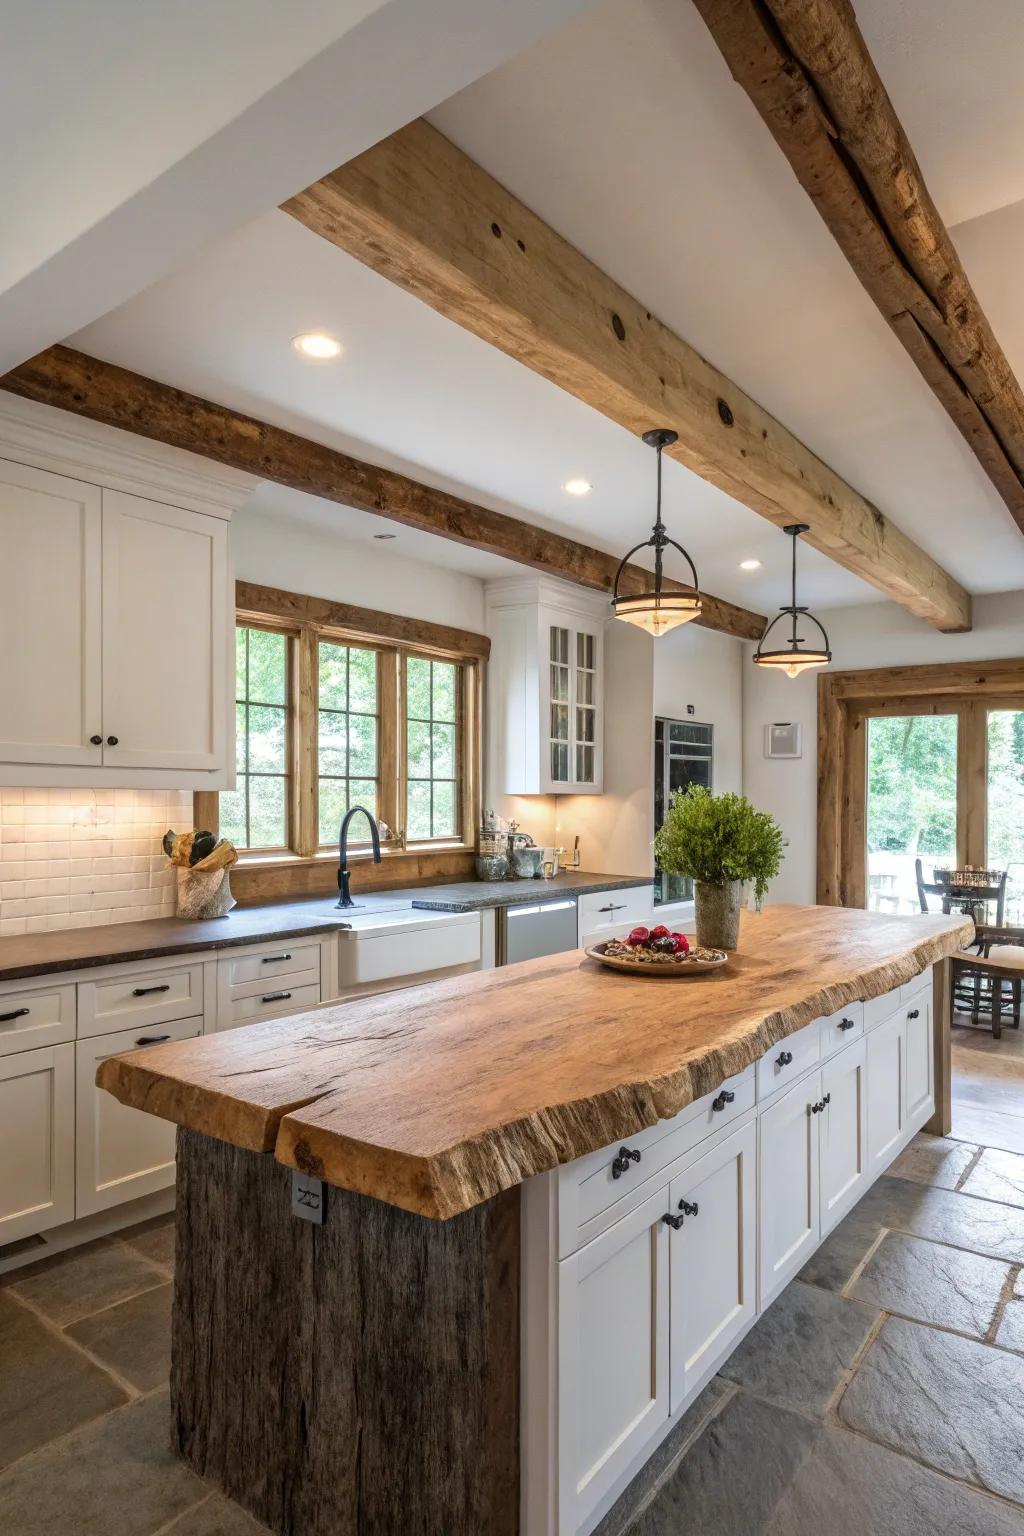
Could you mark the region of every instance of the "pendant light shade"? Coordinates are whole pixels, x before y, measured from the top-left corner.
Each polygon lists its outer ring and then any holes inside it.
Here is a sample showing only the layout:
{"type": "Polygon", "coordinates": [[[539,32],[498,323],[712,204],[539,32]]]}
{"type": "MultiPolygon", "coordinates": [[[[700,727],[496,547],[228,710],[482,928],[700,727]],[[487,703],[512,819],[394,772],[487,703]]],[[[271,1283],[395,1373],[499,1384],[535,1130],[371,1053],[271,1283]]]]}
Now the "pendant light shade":
{"type": "Polygon", "coordinates": [[[629,551],[620,563],[614,582],[612,604],[616,617],[642,628],[656,637],[697,617],[702,607],[697,575],[692,559],[681,545],[667,536],[661,516],[662,484],[662,450],[677,440],[678,433],[670,429],[657,429],[643,433],[643,442],[657,450],[657,491],[656,518],[651,537],[629,551]],[[655,550],[655,564],[652,587],[639,593],[621,593],[619,589],[624,570],[634,555],[648,546],[655,550]],[[667,590],[664,585],[663,554],[668,546],[677,549],[688,565],[692,578],[692,585],[673,583],[667,590]]]}
{"type": "Polygon", "coordinates": [[[783,671],[793,679],[805,670],[828,665],[831,659],[828,637],[823,625],[807,608],[796,605],[796,548],[798,536],[808,531],[808,524],[787,525],[783,531],[792,538],[792,576],[791,603],[782,607],[778,615],[766,625],[753,658],[754,663],[762,667],[783,671]],[[773,629],[787,616],[791,619],[790,635],[784,642],[780,633],[775,639],[774,648],[766,644],[773,629]],[[809,640],[798,633],[801,618],[813,625],[820,636],[814,635],[809,640]]]}

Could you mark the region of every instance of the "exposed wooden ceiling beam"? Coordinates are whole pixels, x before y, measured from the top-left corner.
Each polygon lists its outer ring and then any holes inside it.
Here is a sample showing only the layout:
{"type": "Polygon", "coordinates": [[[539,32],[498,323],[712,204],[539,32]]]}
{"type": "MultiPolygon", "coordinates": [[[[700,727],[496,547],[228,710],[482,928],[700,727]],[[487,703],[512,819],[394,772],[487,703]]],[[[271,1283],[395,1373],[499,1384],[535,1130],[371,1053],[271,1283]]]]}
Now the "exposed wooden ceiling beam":
{"type": "Polygon", "coordinates": [[[862,283],[961,432],[1024,533],[1024,395],[996,339],[930,195],[908,139],[868,51],[849,0],[693,0],[736,79],[746,91],[862,283]]]}
{"type": "MultiPolygon", "coordinates": [[[[596,590],[611,591],[618,562],[614,556],[411,479],[402,474],[367,463],[321,444],[63,346],[54,347],[0,378],[0,388],[189,451],[259,477],[482,550],[596,590]]],[[[765,617],[705,593],[697,624],[744,639],[759,639],[765,617]]],[[[636,593],[650,587],[650,574],[637,565],[628,566],[621,589],[636,593]]]]}
{"type": "Polygon", "coordinates": [[[792,434],[429,124],[421,120],[409,125],[283,205],[287,213],[449,317],[637,434],[653,426],[668,425],[681,434],[670,455],[780,527],[798,520],[809,524],[808,542],[937,628],[949,632],[970,629],[970,596],[951,576],[792,434]]]}

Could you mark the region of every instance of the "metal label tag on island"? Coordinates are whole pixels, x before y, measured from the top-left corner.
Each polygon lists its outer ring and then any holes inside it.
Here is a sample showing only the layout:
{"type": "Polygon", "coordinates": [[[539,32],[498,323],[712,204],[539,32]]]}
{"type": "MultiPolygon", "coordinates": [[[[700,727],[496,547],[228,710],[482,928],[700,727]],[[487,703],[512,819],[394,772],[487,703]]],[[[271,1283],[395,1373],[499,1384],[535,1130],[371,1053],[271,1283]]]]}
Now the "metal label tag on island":
{"type": "Polygon", "coordinates": [[[292,1192],[291,1207],[293,1216],[318,1225],[323,1225],[325,1200],[325,1183],[294,1169],[292,1176],[292,1192]]]}

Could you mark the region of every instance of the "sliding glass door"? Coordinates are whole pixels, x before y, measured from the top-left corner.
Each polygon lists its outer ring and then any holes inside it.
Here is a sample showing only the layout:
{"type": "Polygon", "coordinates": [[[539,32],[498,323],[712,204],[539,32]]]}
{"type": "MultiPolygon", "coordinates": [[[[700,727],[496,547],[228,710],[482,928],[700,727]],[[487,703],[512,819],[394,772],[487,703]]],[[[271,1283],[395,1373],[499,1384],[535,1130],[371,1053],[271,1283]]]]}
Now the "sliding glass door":
{"type": "Polygon", "coordinates": [[[958,853],[958,716],[954,713],[868,716],[865,721],[867,736],[866,852],[866,904],[870,910],[907,914],[920,910],[916,866],[920,859],[924,880],[932,882],[934,869],[955,867],[958,853]]]}
{"type": "Polygon", "coordinates": [[[988,709],[986,739],[986,865],[991,869],[1008,871],[1004,922],[1024,926],[1024,709],[1000,709],[988,709]]]}

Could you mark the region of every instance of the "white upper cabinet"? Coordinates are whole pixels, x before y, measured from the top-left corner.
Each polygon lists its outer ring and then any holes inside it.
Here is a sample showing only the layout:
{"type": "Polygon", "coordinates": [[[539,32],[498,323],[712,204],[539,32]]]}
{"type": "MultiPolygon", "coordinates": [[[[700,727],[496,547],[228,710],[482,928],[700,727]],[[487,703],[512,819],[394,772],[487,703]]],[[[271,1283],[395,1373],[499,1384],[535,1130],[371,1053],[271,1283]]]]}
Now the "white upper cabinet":
{"type": "Polygon", "coordinates": [[[228,542],[230,513],[248,494],[253,482],[188,455],[67,417],[64,412],[7,399],[0,403],[0,570],[4,575],[0,625],[5,664],[0,680],[0,784],[223,789],[233,782],[232,642],[234,605],[228,542]]]}
{"type": "Polygon", "coordinates": [[[609,616],[608,598],[545,577],[489,582],[487,590],[488,629],[493,643],[489,668],[489,742],[493,792],[513,795],[545,793],[601,793],[603,785],[603,630],[609,616]]]}
{"type": "Polygon", "coordinates": [[[0,673],[0,761],[10,764],[41,763],[96,767],[102,762],[101,747],[90,739],[100,734],[102,721],[100,561],[101,491],[95,486],[21,464],[0,461],[0,567],[3,595],[0,605],[0,644],[5,661],[0,673]]]}
{"type": "Polygon", "coordinates": [[[234,612],[228,613],[227,548],[228,525],[221,520],[115,491],[103,491],[103,717],[104,761],[113,766],[211,771],[223,765],[226,755],[227,709],[226,687],[227,639],[234,612]]]}

